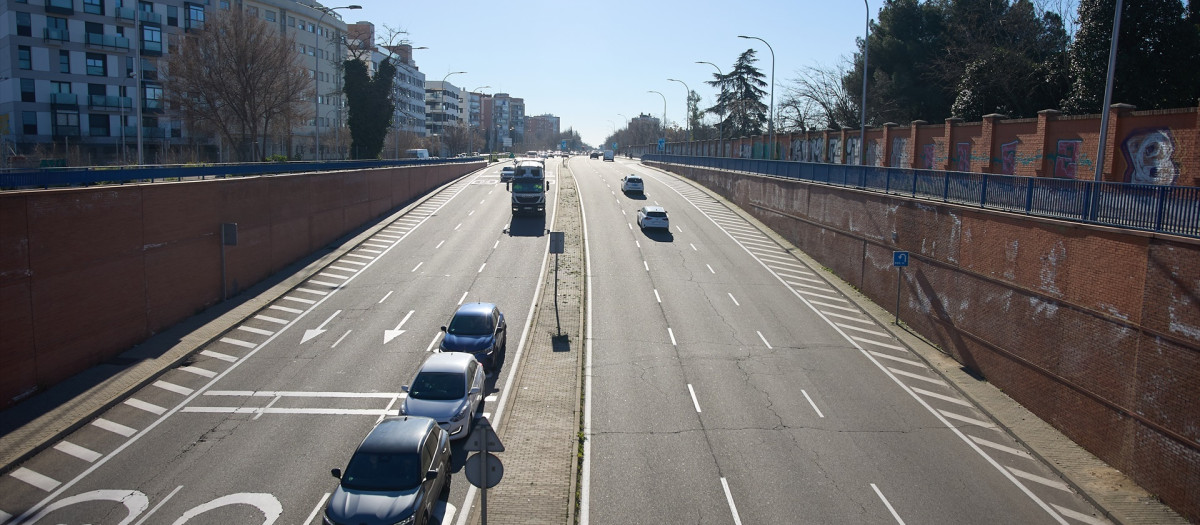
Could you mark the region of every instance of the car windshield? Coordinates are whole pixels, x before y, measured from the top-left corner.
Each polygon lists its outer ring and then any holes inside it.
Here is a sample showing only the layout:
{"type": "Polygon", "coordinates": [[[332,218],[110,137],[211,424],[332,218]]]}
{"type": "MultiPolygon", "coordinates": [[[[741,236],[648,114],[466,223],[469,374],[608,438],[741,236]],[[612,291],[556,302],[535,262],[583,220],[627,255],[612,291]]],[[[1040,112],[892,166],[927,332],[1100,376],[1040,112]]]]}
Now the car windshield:
{"type": "Polygon", "coordinates": [[[490,335],[492,331],[491,315],[468,314],[466,315],[455,315],[447,329],[448,333],[456,335],[490,335]]]}
{"type": "Polygon", "coordinates": [[[359,451],[351,459],[342,478],[341,484],[345,489],[368,491],[395,491],[410,490],[419,486],[425,476],[420,467],[420,456],[416,453],[369,453],[359,451]]]}
{"type": "Polygon", "coordinates": [[[514,182],[512,191],[515,193],[539,193],[543,191],[543,183],[539,181],[535,182],[514,182]]]}
{"type": "Polygon", "coordinates": [[[449,400],[462,399],[465,395],[465,380],[462,374],[447,372],[420,372],[416,377],[410,387],[408,394],[410,398],[425,400],[449,400]]]}

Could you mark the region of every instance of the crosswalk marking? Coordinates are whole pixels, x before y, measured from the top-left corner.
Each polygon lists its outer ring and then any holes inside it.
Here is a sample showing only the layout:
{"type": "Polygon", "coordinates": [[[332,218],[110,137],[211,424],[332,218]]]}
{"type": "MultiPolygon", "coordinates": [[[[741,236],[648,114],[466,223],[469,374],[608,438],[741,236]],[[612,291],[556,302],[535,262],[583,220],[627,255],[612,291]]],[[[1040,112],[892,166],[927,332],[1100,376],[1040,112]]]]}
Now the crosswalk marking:
{"type": "Polygon", "coordinates": [[[838,322],[834,322],[835,325],[842,328],[870,334],[877,336],[884,337],[888,337],[888,334],[879,331],[867,329],[859,326],[856,326],[838,322]]]}
{"type": "Polygon", "coordinates": [[[282,306],[272,305],[268,308],[295,314],[303,313],[303,310],[296,309],[282,306]]]}
{"type": "Polygon", "coordinates": [[[319,275],[332,278],[346,280],[350,277],[337,274],[326,272],[320,272],[316,275],[319,275]]]}
{"type": "Polygon", "coordinates": [[[886,343],[851,335],[851,339],[860,342],[900,351],[908,351],[906,348],[899,346],[886,343]]]}
{"type": "Polygon", "coordinates": [[[282,299],[301,303],[311,305],[316,303],[316,301],[288,296],[284,296],[282,299]]]}
{"type": "Polygon", "coordinates": [[[1110,522],[1090,515],[1081,513],[1061,506],[1056,504],[1051,503],[1050,505],[1056,509],[1057,511],[1065,516],[1090,525],[1110,525],[1110,522]]]}
{"type": "Polygon", "coordinates": [[[854,308],[841,305],[836,305],[813,300],[809,300],[812,304],[822,306],[822,307],[833,308],[856,313],[860,311],[854,308]]]}
{"type": "Polygon", "coordinates": [[[296,288],[295,291],[299,292],[308,293],[316,295],[323,296],[328,295],[328,292],[313,289],[305,288],[296,288]]]}
{"type": "Polygon", "coordinates": [[[360,270],[356,269],[343,267],[332,265],[327,268],[340,271],[344,271],[352,273],[352,274],[357,272],[360,270]]]}
{"type": "Polygon", "coordinates": [[[338,284],[323,281],[319,281],[314,279],[310,279],[307,283],[312,284],[326,286],[332,288],[339,288],[342,286],[338,284]]]}

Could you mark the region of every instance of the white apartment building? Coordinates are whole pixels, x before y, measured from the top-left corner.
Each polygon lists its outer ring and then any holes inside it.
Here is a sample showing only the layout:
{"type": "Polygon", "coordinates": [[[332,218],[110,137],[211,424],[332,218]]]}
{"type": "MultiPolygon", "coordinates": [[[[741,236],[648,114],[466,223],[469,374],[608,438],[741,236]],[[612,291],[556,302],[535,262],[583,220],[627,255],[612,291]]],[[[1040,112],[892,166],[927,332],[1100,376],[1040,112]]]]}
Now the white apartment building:
{"type": "Polygon", "coordinates": [[[431,135],[444,135],[449,127],[463,126],[462,111],[464,93],[462,89],[446,81],[426,82],[425,89],[426,124],[427,132],[431,135]]]}

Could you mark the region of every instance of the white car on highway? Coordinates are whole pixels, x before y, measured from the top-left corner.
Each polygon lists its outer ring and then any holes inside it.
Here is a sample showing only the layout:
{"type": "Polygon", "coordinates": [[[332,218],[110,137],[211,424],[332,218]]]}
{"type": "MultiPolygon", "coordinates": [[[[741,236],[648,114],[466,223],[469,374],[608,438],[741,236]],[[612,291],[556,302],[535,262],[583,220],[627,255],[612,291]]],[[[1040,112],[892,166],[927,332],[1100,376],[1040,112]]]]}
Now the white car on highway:
{"type": "Polygon", "coordinates": [[[473,418],[482,400],[485,374],[482,366],[471,353],[459,352],[443,352],[430,355],[423,364],[410,385],[403,385],[402,390],[408,394],[399,409],[402,415],[422,416],[432,418],[447,432],[452,440],[463,438],[469,433],[473,418]]]}
{"type": "Polygon", "coordinates": [[[660,228],[669,230],[669,221],[666,210],[660,206],[644,206],[637,211],[637,223],[639,227],[643,229],[652,228],[660,228]]]}
{"type": "Polygon", "coordinates": [[[629,174],[622,179],[622,192],[629,193],[644,194],[644,187],[643,180],[637,175],[629,174]]]}

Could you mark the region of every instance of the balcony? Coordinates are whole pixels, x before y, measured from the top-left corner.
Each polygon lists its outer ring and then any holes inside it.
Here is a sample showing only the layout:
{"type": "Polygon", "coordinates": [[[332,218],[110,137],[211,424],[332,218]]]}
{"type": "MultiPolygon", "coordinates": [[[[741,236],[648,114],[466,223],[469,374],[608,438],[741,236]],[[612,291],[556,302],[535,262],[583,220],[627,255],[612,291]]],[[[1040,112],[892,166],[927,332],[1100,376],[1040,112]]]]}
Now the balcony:
{"type": "Polygon", "coordinates": [[[74,137],[81,137],[81,131],[79,126],[58,125],[53,128],[53,135],[55,138],[74,137]]]}
{"type": "Polygon", "coordinates": [[[143,139],[160,139],[167,138],[167,133],[163,128],[155,127],[143,127],[143,139]]]}
{"type": "Polygon", "coordinates": [[[119,49],[126,50],[130,49],[130,39],[119,35],[106,35],[95,33],[86,33],[86,45],[93,47],[97,47],[105,49],[119,49]]]}
{"type": "Polygon", "coordinates": [[[142,11],[138,10],[138,18],[140,22],[161,25],[162,15],[153,12],[147,11],[142,11]]]}
{"type": "Polygon", "coordinates": [[[69,42],[70,38],[69,31],[65,29],[59,29],[45,28],[43,31],[43,37],[45,42],[69,42]]]}
{"type": "Polygon", "coordinates": [[[142,104],[143,111],[154,112],[162,112],[165,108],[165,104],[163,100],[157,99],[144,99],[142,104]]]}
{"type": "Polygon", "coordinates": [[[146,54],[160,56],[162,55],[163,47],[162,42],[142,41],[141,46],[141,53],[146,54]]]}
{"type": "Polygon", "coordinates": [[[205,22],[204,20],[190,19],[185,19],[185,30],[203,30],[205,22]]]}
{"type": "Polygon", "coordinates": [[[114,11],[114,17],[120,22],[132,23],[137,17],[136,10],[128,7],[116,7],[114,11]]]}
{"type": "Polygon", "coordinates": [[[45,9],[47,13],[57,14],[72,15],[74,14],[74,0],[45,0],[45,9]]]}
{"type": "Polygon", "coordinates": [[[89,109],[98,110],[108,110],[112,111],[130,109],[132,108],[132,97],[127,97],[100,95],[88,95],[88,102],[89,109]]]}
{"type": "Polygon", "coordinates": [[[59,106],[78,106],[77,95],[72,93],[50,93],[51,100],[50,101],[52,105],[59,106]]]}

